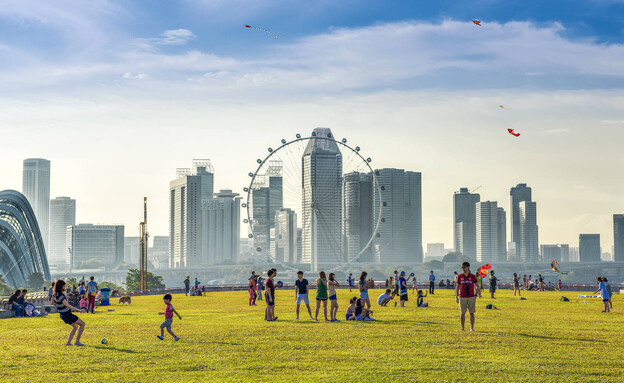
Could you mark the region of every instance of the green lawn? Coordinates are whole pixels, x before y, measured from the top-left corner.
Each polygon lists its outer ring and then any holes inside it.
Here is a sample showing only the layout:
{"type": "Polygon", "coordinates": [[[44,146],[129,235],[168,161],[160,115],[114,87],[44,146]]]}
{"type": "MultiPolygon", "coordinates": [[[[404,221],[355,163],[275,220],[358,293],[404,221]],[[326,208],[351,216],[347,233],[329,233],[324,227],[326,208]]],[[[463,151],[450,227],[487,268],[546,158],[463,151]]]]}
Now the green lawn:
{"type": "MultiPolygon", "coordinates": [[[[110,310],[100,307],[95,315],[78,314],[87,324],[82,347],[64,347],[70,327],[62,322],[56,313],[42,318],[8,319],[0,320],[2,381],[28,380],[33,381],[100,381],[104,382],[135,381],[227,381],[255,382],[317,381],[326,380],[342,382],[366,379],[372,381],[624,381],[623,343],[624,299],[617,294],[613,300],[615,310],[609,314],[601,313],[601,302],[577,303],[577,292],[563,292],[572,302],[559,302],[560,292],[527,292],[522,302],[509,291],[501,290],[495,302],[485,298],[477,301],[476,333],[459,332],[459,313],[450,290],[441,290],[427,299],[431,307],[427,309],[415,309],[413,299],[405,309],[373,306],[377,322],[350,322],[331,323],[295,320],[293,290],[277,292],[277,322],[264,322],[264,301],[253,307],[247,306],[247,292],[209,293],[203,297],[174,296],[172,303],[184,320],[174,319],[174,330],[182,339],[175,344],[168,334],[163,342],[156,338],[163,317],[156,314],[164,307],[161,296],[135,297],[131,306],[111,305],[110,310]],[[500,310],[484,310],[487,303],[494,303],[500,310]],[[108,344],[100,345],[100,338],[108,338],[108,344]]],[[[339,318],[343,319],[350,293],[339,289],[339,318]]],[[[371,297],[376,298],[382,290],[371,290],[371,297]]]]}

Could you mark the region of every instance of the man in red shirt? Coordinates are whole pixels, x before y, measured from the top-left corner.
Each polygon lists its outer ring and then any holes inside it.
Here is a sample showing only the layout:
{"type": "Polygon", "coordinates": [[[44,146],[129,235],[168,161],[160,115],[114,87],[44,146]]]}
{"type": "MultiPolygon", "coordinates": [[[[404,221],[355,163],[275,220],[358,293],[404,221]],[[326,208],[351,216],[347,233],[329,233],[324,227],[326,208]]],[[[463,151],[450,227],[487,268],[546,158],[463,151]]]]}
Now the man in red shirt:
{"type": "Polygon", "coordinates": [[[474,331],[475,318],[474,314],[476,310],[476,298],[477,294],[481,299],[481,292],[475,275],[470,272],[470,265],[468,262],[464,262],[461,266],[463,273],[459,274],[456,281],[455,292],[455,298],[460,307],[461,313],[460,319],[461,323],[461,331],[464,331],[465,323],[465,314],[468,310],[470,314],[471,331],[474,331]]]}

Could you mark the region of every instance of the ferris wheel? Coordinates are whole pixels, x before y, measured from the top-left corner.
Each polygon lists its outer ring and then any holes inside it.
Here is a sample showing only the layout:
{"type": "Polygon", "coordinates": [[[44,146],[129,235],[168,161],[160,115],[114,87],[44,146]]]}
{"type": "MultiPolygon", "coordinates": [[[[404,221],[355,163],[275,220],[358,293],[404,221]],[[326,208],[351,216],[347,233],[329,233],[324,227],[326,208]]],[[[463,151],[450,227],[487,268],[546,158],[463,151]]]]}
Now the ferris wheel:
{"type": "Polygon", "coordinates": [[[379,237],[378,230],[382,219],[381,189],[378,180],[379,173],[374,171],[370,164],[372,160],[362,155],[359,146],[349,146],[346,138],[336,139],[328,128],[317,128],[308,137],[297,134],[292,140],[282,139],[276,148],[269,147],[266,157],[257,159],[256,171],[248,173],[250,180],[249,186],[244,188],[247,201],[241,205],[247,213],[244,223],[248,225],[249,237],[253,242],[253,251],[256,256],[274,262],[291,269],[296,264],[310,264],[312,270],[318,270],[319,266],[339,269],[356,261],[373,262],[373,241],[379,237]]]}

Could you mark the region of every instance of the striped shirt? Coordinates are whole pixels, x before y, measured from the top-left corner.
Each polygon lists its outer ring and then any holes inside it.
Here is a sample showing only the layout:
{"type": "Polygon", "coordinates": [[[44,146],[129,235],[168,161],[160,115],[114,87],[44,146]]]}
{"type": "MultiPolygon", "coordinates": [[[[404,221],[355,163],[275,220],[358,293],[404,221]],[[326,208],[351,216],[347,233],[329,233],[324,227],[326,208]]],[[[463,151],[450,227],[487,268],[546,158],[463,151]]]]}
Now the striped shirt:
{"type": "Polygon", "coordinates": [[[167,304],[165,310],[165,319],[172,319],[174,314],[173,311],[173,307],[171,304],[167,304]]]}
{"type": "Polygon", "coordinates": [[[57,311],[61,314],[71,312],[71,309],[67,307],[64,305],[63,301],[67,299],[65,295],[61,293],[62,294],[56,294],[55,298],[54,296],[54,301],[56,305],[57,311]]]}

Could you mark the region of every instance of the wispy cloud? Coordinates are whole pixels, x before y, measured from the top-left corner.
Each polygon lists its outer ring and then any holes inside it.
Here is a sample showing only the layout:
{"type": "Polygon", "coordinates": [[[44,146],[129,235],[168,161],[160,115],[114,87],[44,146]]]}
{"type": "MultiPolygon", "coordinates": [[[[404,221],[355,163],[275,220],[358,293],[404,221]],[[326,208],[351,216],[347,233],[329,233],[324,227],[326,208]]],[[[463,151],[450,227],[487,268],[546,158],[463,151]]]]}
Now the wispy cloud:
{"type": "Polygon", "coordinates": [[[545,133],[551,134],[556,133],[560,133],[567,132],[570,130],[567,128],[556,128],[558,129],[554,129],[546,130],[545,133]]]}
{"type": "Polygon", "coordinates": [[[180,45],[184,45],[197,37],[193,32],[187,29],[176,29],[174,30],[167,30],[161,33],[159,37],[151,38],[143,38],[137,39],[134,43],[135,46],[148,50],[152,50],[156,46],[161,45],[168,46],[180,45]]]}
{"type": "Polygon", "coordinates": [[[125,72],[122,77],[125,79],[133,79],[131,80],[138,79],[145,79],[149,77],[146,74],[142,73],[133,74],[128,72],[125,72]]]}

